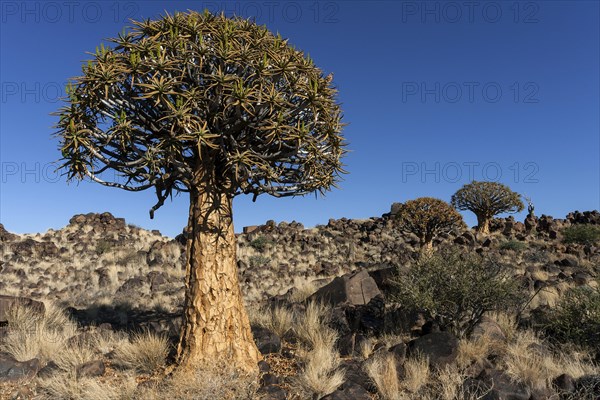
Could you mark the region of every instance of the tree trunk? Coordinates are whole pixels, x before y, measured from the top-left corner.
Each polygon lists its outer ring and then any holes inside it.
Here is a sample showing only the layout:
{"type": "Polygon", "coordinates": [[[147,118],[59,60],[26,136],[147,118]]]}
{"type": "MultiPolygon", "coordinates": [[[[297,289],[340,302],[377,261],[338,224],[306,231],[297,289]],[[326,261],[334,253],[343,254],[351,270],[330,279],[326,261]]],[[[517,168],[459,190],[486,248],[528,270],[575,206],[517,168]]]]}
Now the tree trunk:
{"type": "Polygon", "coordinates": [[[426,256],[431,255],[433,252],[433,246],[432,242],[433,238],[431,236],[427,235],[428,236],[421,237],[420,240],[420,254],[426,256]]]}
{"type": "Polygon", "coordinates": [[[196,181],[190,192],[190,212],[188,229],[184,316],[177,353],[177,363],[179,368],[185,370],[194,369],[204,364],[214,364],[220,360],[239,370],[256,374],[261,356],[254,342],[239,285],[236,258],[236,242],[232,218],[232,201],[226,194],[216,193],[214,176],[204,176],[198,171],[196,181]]]}
{"type": "Polygon", "coordinates": [[[489,228],[490,218],[481,215],[477,215],[478,224],[477,231],[483,234],[489,234],[489,228]]]}

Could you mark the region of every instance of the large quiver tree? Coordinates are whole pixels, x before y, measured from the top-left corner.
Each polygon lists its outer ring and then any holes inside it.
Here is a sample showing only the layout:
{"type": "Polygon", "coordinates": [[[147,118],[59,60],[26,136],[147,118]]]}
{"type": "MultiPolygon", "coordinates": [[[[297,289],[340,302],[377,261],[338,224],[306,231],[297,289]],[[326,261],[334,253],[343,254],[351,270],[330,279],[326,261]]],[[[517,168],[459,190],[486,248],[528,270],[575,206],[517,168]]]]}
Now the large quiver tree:
{"type": "Polygon", "coordinates": [[[502,213],[513,213],[522,211],[524,207],[519,194],[514,192],[507,186],[497,182],[479,181],[474,181],[465,185],[454,194],[451,199],[451,204],[456,208],[460,210],[470,210],[476,215],[478,222],[477,230],[485,234],[489,233],[489,224],[493,216],[502,213]]]}
{"type": "Polygon", "coordinates": [[[302,195],[316,191],[323,192],[334,186],[342,169],[340,160],[344,152],[341,114],[331,76],[327,76],[305,55],[265,28],[247,20],[203,13],[189,12],[165,16],[160,19],[135,22],[133,29],[110,40],[115,47],[99,47],[83,68],[83,75],[75,78],[69,86],[67,103],[59,112],[58,135],[68,179],[89,178],[104,185],[134,191],[154,188],[158,201],[150,211],[150,217],[172,193],[187,192],[190,198],[184,319],[178,351],[179,366],[189,367],[199,362],[221,359],[247,371],[255,371],[260,356],[253,341],[238,282],[231,203],[234,196],[240,194],[284,196],[302,195]]]}

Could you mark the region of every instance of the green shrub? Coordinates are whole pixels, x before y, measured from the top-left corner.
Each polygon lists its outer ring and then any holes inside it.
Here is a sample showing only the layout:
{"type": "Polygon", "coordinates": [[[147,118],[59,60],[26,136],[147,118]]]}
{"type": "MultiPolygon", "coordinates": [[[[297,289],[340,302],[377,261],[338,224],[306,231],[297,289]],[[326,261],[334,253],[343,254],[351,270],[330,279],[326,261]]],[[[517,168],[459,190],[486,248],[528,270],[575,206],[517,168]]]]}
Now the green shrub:
{"type": "Polygon", "coordinates": [[[525,250],[527,247],[526,243],[516,240],[509,240],[500,244],[499,248],[505,250],[512,250],[518,252],[525,250]]]}
{"type": "Polygon", "coordinates": [[[255,250],[260,251],[262,252],[267,246],[271,244],[271,240],[270,242],[265,236],[260,236],[250,242],[250,246],[254,248],[255,250]]]}
{"type": "Polygon", "coordinates": [[[408,311],[424,311],[429,319],[436,321],[442,327],[450,330],[460,337],[468,336],[487,311],[512,311],[524,300],[524,294],[520,288],[518,282],[509,275],[508,271],[503,265],[474,253],[461,253],[454,251],[444,251],[422,259],[406,272],[400,271],[398,276],[394,281],[391,297],[408,311]]]}
{"type": "Polygon", "coordinates": [[[107,252],[112,249],[112,245],[109,241],[103,240],[101,240],[97,242],[95,250],[96,254],[101,255],[107,252]]]}
{"type": "Polygon", "coordinates": [[[260,255],[254,255],[249,258],[249,263],[251,267],[258,267],[265,266],[270,262],[270,258],[260,255]]]}
{"type": "Polygon", "coordinates": [[[565,294],[552,311],[551,311],[547,330],[550,336],[561,342],[570,342],[575,344],[593,348],[597,351],[600,351],[600,288],[592,288],[588,286],[580,286],[569,290],[565,294]]]}
{"type": "Polygon", "coordinates": [[[600,240],[600,226],[587,224],[576,224],[578,225],[573,225],[562,230],[564,243],[574,243],[581,244],[585,245],[592,244],[600,240]]]}

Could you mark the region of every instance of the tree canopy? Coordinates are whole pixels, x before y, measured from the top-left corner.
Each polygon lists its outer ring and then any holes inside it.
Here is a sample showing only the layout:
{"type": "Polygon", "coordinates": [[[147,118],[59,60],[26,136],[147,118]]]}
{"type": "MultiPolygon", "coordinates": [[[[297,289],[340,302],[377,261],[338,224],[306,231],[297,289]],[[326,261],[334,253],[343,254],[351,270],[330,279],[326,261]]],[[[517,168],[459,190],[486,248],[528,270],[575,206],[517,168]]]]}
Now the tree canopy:
{"type": "Polygon", "coordinates": [[[519,212],[524,209],[524,205],[518,193],[514,192],[507,186],[497,182],[478,181],[474,181],[465,185],[452,196],[451,203],[454,207],[460,210],[469,210],[476,214],[479,224],[479,229],[485,232],[488,228],[489,220],[494,216],[501,213],[510,213],[519,212]]]}
{"type": "Polygon", "coordinates": [[[439,199],[428,197],[423,197],[414,200],[410,200],[400,205],[395,216],[396,222],[400,228],[418,235],[422,246],[430,243],[434,236],[442,232],[466,227],[460,214],[446,202],[439,199]]]}
{"type": "Polygon", "coordinates": [[[323,192],[335,185],[343,171],[340,159],[344,152],[341,113],[331,75],[326,76],[303,52],[290,46],[287,41],[248,20],[190,11],[166,16],[158,20],[134,21],[132,29],[108,40],[114,47],[101,45],[82,67],[82,74],[71,81],[67,89],[68,101],[59,111],[58,134],[65,168],[69,179],[89,178],[104,185],[134,191],[155,188],[158,202],[150,211],[151,217],[169,195],[190,190],[194,185],[194,171],[200,167],[213,169],[217,191],[233,196],[241,194],[284,196],[302,195],[315,191],[323,192]]]}

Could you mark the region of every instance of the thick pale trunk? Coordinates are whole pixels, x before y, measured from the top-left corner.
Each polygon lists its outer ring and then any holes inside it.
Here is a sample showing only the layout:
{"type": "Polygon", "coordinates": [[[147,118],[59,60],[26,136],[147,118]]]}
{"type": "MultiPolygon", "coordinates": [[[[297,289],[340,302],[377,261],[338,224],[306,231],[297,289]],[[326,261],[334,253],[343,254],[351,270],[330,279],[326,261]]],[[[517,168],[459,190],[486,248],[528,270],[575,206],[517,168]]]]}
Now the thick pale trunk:
{"type": "Polygon", "coordinates": [[[484,216],[477,215],[478,224],[477,231],[484,234],[489,234],[489,228],[490,218],[488,218],[484,216]]]}
{"type": "Polygon", "coordinates": [[[432,242],[433,238],[433,235],[429,234],[424,234],[419,237],[420,243],[420,251],[421,255],[429,255],[433,253],[433,246],[432,242]]]}
{"type": "Polygon", "coordinates": [[[424,241],[421,245],[420,252],[425,255],[429,255],[433,253],[433,246],[431,238],[430,240],[424,241]]]}
{"type": "Polygon", "coordinates": [[[200,176],[190,195],[190,219],[188,225],[187,255],[184,315],[177,355],[178,367],[184,370],[193,369],[207,363],[213,365],[218,362],[223,362],[237,369],[256,374],[261,356],[253,340],[248,317],[245,309],[239,284],[236,260],[236,244],[232,218],[232,206],[230,197],[220,193],[212,193],[214,180],[200,176]]]}

